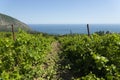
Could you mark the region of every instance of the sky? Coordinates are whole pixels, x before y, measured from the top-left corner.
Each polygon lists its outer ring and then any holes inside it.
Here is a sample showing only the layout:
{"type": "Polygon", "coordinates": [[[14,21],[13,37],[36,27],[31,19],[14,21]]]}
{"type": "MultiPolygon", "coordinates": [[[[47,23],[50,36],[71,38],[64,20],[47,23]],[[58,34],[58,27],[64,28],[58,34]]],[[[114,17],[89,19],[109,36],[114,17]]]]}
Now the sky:
{"type": "Polygon", "coordinates": [[[120,24],[120,0],[0,0],[0,13],[6,14],[15,18],[25,23],[30,24],[120,24]]]}

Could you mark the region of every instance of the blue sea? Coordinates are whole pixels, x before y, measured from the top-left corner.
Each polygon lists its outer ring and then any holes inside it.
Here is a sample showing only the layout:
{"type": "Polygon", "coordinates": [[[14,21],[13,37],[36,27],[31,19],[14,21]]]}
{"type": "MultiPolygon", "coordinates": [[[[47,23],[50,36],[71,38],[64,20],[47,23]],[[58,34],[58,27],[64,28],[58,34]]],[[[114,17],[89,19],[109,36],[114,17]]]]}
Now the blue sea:
{"type": "MultiPolygon", "coordinates": [[[[35,31],[44,32],[42,33],[56,34],[61,34],[64,35],[62,34],[76,33],[83,34],[87,34],[87,25],[85,24],[29,24],[30,28],[31,28],[35,31]]],[[[93,33],[99,31],[107,31],[120,33],[120,24],[89,24],[90,32],[91,33],[93,33]]]]}

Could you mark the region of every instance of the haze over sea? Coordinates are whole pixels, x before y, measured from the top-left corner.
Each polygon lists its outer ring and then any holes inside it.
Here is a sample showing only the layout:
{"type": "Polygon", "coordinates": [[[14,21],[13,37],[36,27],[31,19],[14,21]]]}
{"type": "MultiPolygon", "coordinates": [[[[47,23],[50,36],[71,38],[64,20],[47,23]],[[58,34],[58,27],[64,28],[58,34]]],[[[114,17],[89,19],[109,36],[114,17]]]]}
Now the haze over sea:
{"type": "MultiPolygon", "coordinates": [[[[70,32],[75,33],[83,34],[87,34],[87,28],[86,24],[29,24],[29,25],[33,30],[46,33],[53,34],[63,34],[61,35],[65,34],[69,34],[70,32]]],[[[107,31],[120,33],[120,24],[91,24],[89,25],[90,29],[90,33],[93,33],[99,31],[107,31]]]]}

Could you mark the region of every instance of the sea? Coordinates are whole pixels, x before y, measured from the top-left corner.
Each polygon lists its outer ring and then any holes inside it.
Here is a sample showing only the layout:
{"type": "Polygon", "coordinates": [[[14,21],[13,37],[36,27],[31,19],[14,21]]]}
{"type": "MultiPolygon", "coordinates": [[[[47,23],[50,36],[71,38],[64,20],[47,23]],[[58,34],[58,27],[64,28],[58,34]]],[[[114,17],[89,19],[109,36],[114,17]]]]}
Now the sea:
{"type": "MultiPolygon", "coordinates": [[[[51,34],[55,34],[62,35],[72,33],[83,34],[87,34],[87,24],[28,24],[32,30],[45,33],[51,34]]],[[[89,29],[91,34],[99,31],[106,31],[104,32],[108,31],[118,33],[120,33],[120,24],[89,24],[89,29]]]]}

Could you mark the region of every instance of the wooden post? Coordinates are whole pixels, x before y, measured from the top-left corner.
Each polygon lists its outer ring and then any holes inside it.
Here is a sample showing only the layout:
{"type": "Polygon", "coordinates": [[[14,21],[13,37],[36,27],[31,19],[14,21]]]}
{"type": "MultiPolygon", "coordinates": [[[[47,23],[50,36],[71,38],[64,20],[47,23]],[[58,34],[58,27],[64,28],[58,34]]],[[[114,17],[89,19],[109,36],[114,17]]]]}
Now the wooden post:
{"type": "Polygon", "coordinates": [[[88,35],[90,38],[90,33],[89,24],[87,24],[87,29],[88,35]]]}
{"type": "Polygon", "coordinates": [[[13,39],[15,42],[15,38],[14,27],[12,23],[11,27],[12,25],[12,31],[13,39]]]}

